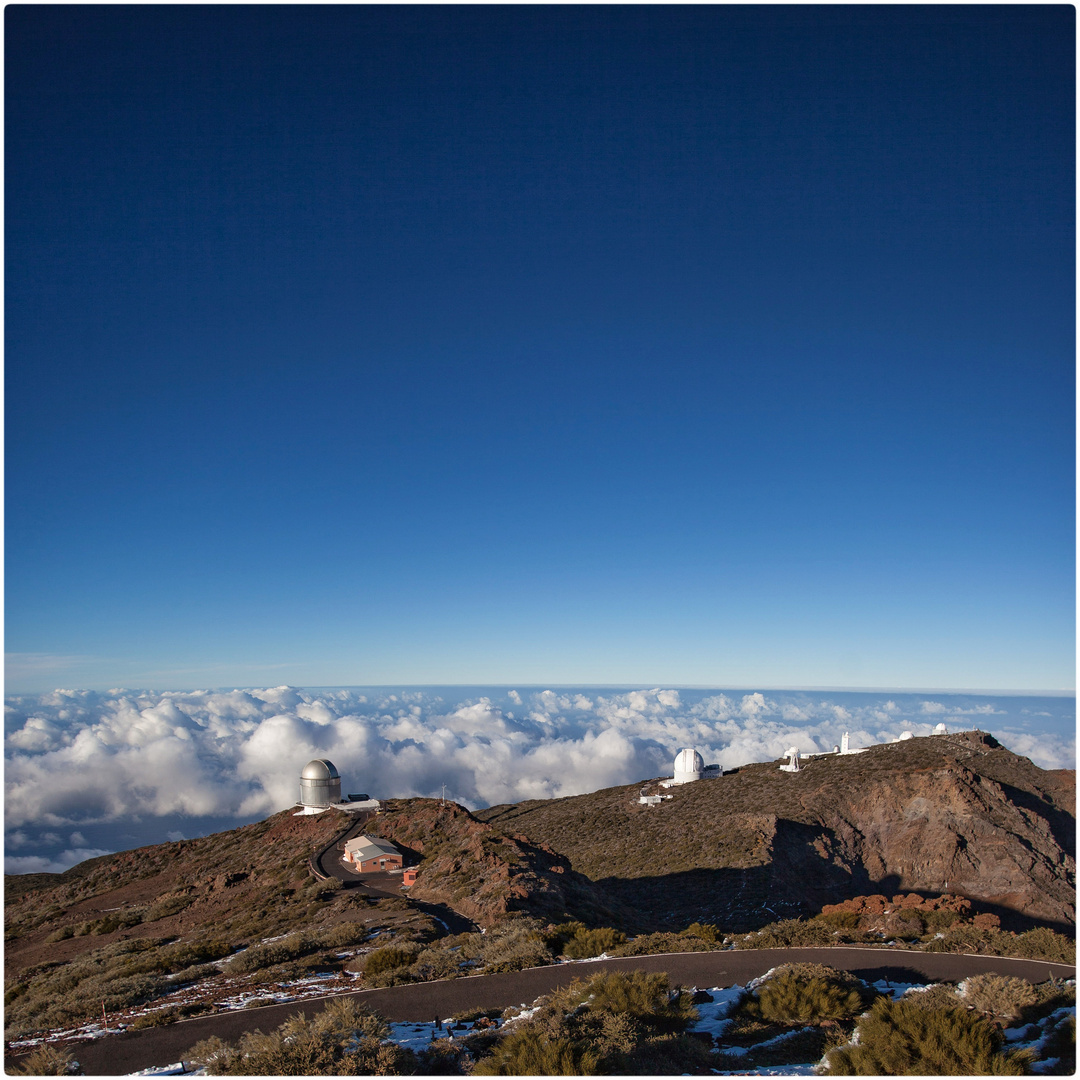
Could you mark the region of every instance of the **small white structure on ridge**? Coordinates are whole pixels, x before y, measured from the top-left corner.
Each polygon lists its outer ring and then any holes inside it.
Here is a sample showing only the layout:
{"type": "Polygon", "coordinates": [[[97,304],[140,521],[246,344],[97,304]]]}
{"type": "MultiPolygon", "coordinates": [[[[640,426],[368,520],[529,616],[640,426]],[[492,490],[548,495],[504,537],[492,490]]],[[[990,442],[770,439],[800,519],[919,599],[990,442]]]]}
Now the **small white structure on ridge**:
{"type": "Polygon", "coordinates": [[[674,763],[674,774],[673,778],[676,784],[682,784],[696,781],[701,779],[705,769],[704,761],[700,753],[692,749],[682,749],[676,757],[674,763]]]}
{"type": "Polygon", "coordinates": [[[787,752],[788,762],[779,766],[781,771],[790,772],[796,772],[800,771],[799,756],[799,750],[795,747],[791,747],[787,752]]]}
{"type": "Polygon", "coordinates": [[[854,749],[850,748],[850,735],[846,731],[842,737],[839,753],[842,755],[859,754],[866,752],[866,748],[858,748],[854,749]]]}
{"type": "Polygon", "coordinates": [[[700,753],[690,747],[680,750],[674,761],[673,777],[660,783],[660,787],[668,787],[690,783],[705,778],[713,778],[721,776],[723,772],[722,767],[718,764],[706,766],[700,753]]]}
{"type": "Polygon", "coordinates": [[[942,722],[936,725],[933,731],[933,735],[943,735],[948,734],[946,725],[942,722]]]}

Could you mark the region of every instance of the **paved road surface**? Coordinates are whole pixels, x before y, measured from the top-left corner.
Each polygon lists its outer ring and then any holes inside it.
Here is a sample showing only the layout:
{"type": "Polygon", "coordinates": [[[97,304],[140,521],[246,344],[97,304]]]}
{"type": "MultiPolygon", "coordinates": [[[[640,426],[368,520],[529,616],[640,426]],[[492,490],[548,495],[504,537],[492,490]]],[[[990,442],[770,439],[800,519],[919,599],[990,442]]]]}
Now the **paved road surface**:
{"type": "MultiPolygon", "coordinates": [[[[604,970],[666,971],[674,984],[702,987],[740,985],[782,963],[817,962],[853,972],[869,980],[885,978],[898,982],[933,980],[957,981],[972,974],[992,972],[1040,982],[1052,977],[1075,977],[1075,966],[1009,958],[854,948],[748,950],[669,954],[563,964],[517,972],[361,991],[350,994],[391,1021],[430,1021],[436,1017],[444,1019],[474,1008],[498,1008],[531,1002],[544,993],[604,970]]],[[[89,1075],[118,1075],[182,1060],[193,1044],[214,1034],[230,1042],[256,1027],[267,1033],[296,1012],[316,1013],[326,999],[202,1016],[165,1027],[127,1032],[73,1047],[76,1058],[89,1075]]]]}

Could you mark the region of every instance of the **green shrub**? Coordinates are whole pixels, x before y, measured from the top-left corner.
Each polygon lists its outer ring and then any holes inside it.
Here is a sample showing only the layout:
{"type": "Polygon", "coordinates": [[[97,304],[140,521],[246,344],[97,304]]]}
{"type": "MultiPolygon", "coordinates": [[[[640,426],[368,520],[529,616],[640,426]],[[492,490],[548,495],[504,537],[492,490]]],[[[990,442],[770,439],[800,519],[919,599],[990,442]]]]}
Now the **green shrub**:
{"type": "Polygon", "coordinates": [[[145,915],[145,921],[150,922],[165,918],[178,913],[188,907],[192,901],[189,897],[178,895],[163,897],[150,906],[145,915]]]}
{"type": "Polygon", "coordinates": [[[627,937],[622,932],[609,927],[604,927],[593,930],[578,930],[566,944],[564,948],[564,955],[573,959],[582,959],[597,956],[625,942],[627,937]]]}
{"type": "Polygon", "coordinates": [[[968,924],[955,924],[923,945],[923,951],[930,952],[963,953],[979,953],[995,932],[968,924]]]}
{"type": "Polygon", "coordinates": [[[667,974],[640,971],[603,973],[594,977],[585,984],[572,983],[570,1001],[586,1005],[590,1011],[623,1014],[645,1023],[659,1031],[682,1031],[699,1017],[687,994],[672,993],[667,974]]]}
{"type": "Polygon", "coordinates": [[[172,982],[176,986],[194,983],[209,978],[216,977],[222,973],[220,968],[214,964],[196,964],[177,972],[172,982]]]}
{"type": "Polygon", "coordinates": [[[1049,960],[1072,964],[1076,962],[1075,941],[1046,927],[1036,927],[1017,936],[1008,955],[1026,958],[1049,960]]]}
{"type": "Polygon", "coordinates": [[[960,986],[963,1001],[985,1016],[1005,1021],[1017,1020],[1026,1008],[1036,1004],[1038,996],[1033,985],[1025,980],[990,973],[968,977],[960,986]]]}
{"type": "Polygon", "coordinates": [[[755,949],[816,946],[834,944],[834,934],[830,926],[816,921],[807,922],[797,919],[790,919],[771,924],[754,933],[740,937],[734,942],[736,949],[755,949]]]}
{"type": "Polygon", "coordinates": [[[153,958],[154,965],[167,973],[172,973],[184,970],[194,965],[227,957],[233,952],[229,943],[221,939],[208,939],[206,940],[179,943],[166,948],[153,958]]]}
{"type": "Polygon", "coordinates": [[[292,934],[281,940],[251,947],[233,956],[229,962],[229,970],[244,973],[256,971],[292,960],[317,950],[321,943],[306,934],[292,934]]]}
{"type": "Polygon", "coordinates": [[[713,924],[703,924],[699,922],[693,922],[686,929],[681,932],[682,935],[693,938],[699,939],[703,941],[715,943],[721,940],[722,936],[717,927],[713,924]]]}
{"type": "Polygon", "coordinates": [[[10,1068],[14,1075],[71,1075],[77,1070],[71,1052],[63,1051],[52,1045],[46,1044],[37,1048],[25,1057],[19,1060],[10,1068]]]}
{"type": "Polygon", "coordinates": [[[868,996],[862,988],[851,984],[850,980],[807,975],[791,969],[782,970],[757,987],[756,997],[748,1000],[744,1007],[746,1012],[771,1022],[809,1024],[855,1016],[863,1010],[868,996]]]}
{"type": "Polygon", "coordinates": [[[75,935],[75,929],[71,926],[65,926],[52,931],[45,939],[45,943],[54,943],[71,938],[75,935]]]}
{"type": "Polygon", "coordinates": [[[323,947],[328,948],[341,948],[361,944],[369,938],[371,930],[367,924],[360,922],[343,922],[327,928],[319,932],[317,937],[323,947]]]}
{"type": "Polygon", "coordinates": [[[356,1005],[351,999],[336,999],[331,1001],[309,1021],[303,1013],[296,1014],[268,1035],[258,1031],[245,1034],[235,1046],[215,1037],[199,1042],[189,1052],[189,1059],[213,1075],[401,1075],[415,1071],[415,1055],[393,1043],[384,1042],[388,1029],[381,1018],[356,1005]]]}
{"type": "Polygon", "coordinates": [[[476,943],[485,971],[491,973],[517,970],[550,964],[554,960],[536,920],[528,919],[511,921],[491,930],[476,943]]]}
{"type": "Polygon", "coordinates": [[[828,1072],[843,1075],[1022,1075],[1032,1054],[1020,1051],[1001,1053],[1003,1036],[983,1018],[962,1009],[933,1010],[917,1007],[903,1000],[895,1002],[882,996],[873,1005],[869,1014],[859,1020],[856,1030],[858,1043],[831,1050],[825,1058],[828,1072]]]}
{"type": "Polygon", "coordinates": [[[532,1028],[515,1031],[499,1040],[490,1056],[481,1059],[472,1070],[474,1075],[495,1076],[499,1075],[518,1076],[566,1076],[597,1075],[599,1055],[581,1042],[563,1038],[552,1039],[532,1028]]]}
{"type": "Polygon", "coordinates": [[[952,926],[959,920],[964,920],[961,913],[945,909],[921,911],[921,917],[927,933],[936,933],[946,930],[952,926]]]}
{"type": "Polygon", "coordinates": [[[685,931],[680,933],[658,933],[639,935],[632,940],[607,951],[610,956],[620,957],[709,950],[720,946],[718,942],[711,942],[700,938],[689,936],[685,931]]]}
{"type": "Polygon", "coordinates": [[[363,972],[365,977],[376,976],[392,970],[402,968],[412,963],[415,959],[419,951],[419,947],[412,943],[406,943],[399,945],[389,945],[373,951],[365,958],[363,972]]]}
{"type": "Polygon", "coordinates": [[[834,929],[840,929],[853,930],[858,928],[862,917],[858,912],[842,910],[828,913],[822,913],[814,916],[814,921],[820,922],[834,929]]]}
{"type": "Polygon", "coordinates": [[[542,936],[547,946],[556,954],[561,953],[567,942],[574,938],[579,932],[583,933],[588,929],[585,925],[577,920],[556,925],[542,932],[542,936]]]}
{"type": "Polygon", "coordinates": [[[422,982],[456,977],[462,973],[462,957],[460,952],[443,948],[429,948],[421,951],[408,969],[410,979],[422,982]]]}

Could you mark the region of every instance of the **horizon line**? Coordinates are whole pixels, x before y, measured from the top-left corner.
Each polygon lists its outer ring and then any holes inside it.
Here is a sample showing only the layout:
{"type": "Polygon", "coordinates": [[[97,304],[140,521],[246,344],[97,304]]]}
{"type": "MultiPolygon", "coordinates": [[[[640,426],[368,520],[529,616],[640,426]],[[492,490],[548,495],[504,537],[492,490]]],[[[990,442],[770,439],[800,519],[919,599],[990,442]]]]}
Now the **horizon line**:
{"type": "Polygon", "coordinates": [[[714,690],[770,692],[938,694],[966,694],[993,696],[1076,697],[1076,689],[983,688],[953,687],[848,686],[828,684],[798,684],[790,685],[639,682],[598,682],[594,683],[553,681],[549,682],[438,682],[416,683],[403,682],[385,683],[286,683],[273,685],[247,684],[228,684],[215,686],[197,685],[182,687],[128,686],[118,685],[103,689],[88,687],[55,687],[51,690],[5,690],[5,697],[50,693],[68,690],[108,693],[121,691],[174,693],[181,692],[217,692],[282,688],[317,690],[365,689],[378,690],[469,689],[588,690],[714,690]]]}

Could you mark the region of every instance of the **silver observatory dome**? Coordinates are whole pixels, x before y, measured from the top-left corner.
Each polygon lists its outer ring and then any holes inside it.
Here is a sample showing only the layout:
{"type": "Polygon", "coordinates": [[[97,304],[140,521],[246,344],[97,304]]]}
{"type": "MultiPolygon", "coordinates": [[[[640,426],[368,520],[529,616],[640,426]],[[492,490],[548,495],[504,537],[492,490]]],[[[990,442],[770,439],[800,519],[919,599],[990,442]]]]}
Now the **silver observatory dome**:
{"type": "Polygon", "coordinates": [[[341,778],[335,766],[327,759],[312,759],[302,770],[300,782],[300,801],[302,805],[313,807],[326,807],[332,804],[341,802],[341,778]]]}

